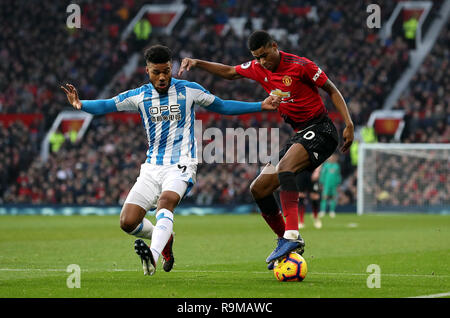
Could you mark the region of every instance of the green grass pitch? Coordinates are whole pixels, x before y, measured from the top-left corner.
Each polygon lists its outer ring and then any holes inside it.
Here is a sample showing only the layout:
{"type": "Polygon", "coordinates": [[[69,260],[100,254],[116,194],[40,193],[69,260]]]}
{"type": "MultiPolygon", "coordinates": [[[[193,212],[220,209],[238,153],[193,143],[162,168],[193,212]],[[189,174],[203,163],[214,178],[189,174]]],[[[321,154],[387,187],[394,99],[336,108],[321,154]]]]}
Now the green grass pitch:
{"type": "Polygon", "coordinates": [[[154,276],[144,276],[139,260],[133,249],[134,238],[122,232],[119,227],[119,216],[0,216],[0,298],[30,297],[45,298],[87,297],[152,298],[378,298],[392,298],[442,294],[450,296],[450,216],[410,214],[402,215],[372,215],[338,214],[334,220],[324,216],[322,230],[314,229],[310,215],[306,216],[306,228],[301,232],[306,242],[305,257],[308,267],[308,274],[303,282],[282,283],[275,280],[272,272],[266,269],[265,259],[275,246],[275,237],[258,214],[243,215],[176,216],[174,225],[175,237],[174,252],[176,262],[171,273],[164,272],[160,263],[154,276]],[[66,270],[69,264],[78,264],[81,270],[80,288],[67,288],[67,280],[70,274],[66,270]],[[371,263],[380,267],[379,288],[368,288],[367,282],[372,272],[366,272],[371,263]]]}

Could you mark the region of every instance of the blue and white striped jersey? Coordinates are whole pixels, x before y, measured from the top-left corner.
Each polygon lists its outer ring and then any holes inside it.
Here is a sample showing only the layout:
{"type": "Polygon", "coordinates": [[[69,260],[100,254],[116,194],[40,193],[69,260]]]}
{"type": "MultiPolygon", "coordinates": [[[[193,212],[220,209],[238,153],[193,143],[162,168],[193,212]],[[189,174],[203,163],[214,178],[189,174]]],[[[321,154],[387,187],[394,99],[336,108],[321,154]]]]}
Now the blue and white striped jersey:
{"type": "Polygon", "coordinates": [[[142,121],[147,137],[149,145],[146,162],[159,165],[166,165],[180,163],[198,163],[196,141],[194,134],[194,127],[195,113],[194,108],[195,104],[205,107],[210,105],[214,102],[215,96],[210,93],[200,85],[194,82],[172,78],[170,87],[166,94],[159,94],[150,83],[135,89],[129,90],[120,94],[113,98],[118,111],[136,111],[140,113],[142,121]]]}

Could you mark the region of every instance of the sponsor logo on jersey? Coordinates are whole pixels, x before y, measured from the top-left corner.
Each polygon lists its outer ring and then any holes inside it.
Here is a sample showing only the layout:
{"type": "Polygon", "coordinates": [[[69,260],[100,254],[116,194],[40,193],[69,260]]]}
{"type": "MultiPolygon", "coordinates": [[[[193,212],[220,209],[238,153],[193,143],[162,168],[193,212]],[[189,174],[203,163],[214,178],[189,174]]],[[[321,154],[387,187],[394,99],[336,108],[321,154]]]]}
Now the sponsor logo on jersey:
{"type": "Polygon", "coordinates": [[[283,98],[287,98],[290,97],[290,91],[286,92],[282,91],[279,89],[275,89],[270,92],[270,95],[274,96],[278,96],[283,98]]]}
{"type": "Polygon", "coordinates": [[[245,69],[249,68],[252,62],[251,61],[247,61],[249,62],[246,62],[242,64],[241,63],[241,68],[244,69],[245,69]]]}
{"type": "Polygon", "coordinates": [[[167,105],[153,106],[149,108],[149,113],[150,111],[151,118],[150,118],[153,123],[157,122],[166,121],[177,121],[181,120],[181,112],[179,103],[174,105],[167,105]],[[169,112],[164,114],[163,113],[163,112],[169,112]]]}
{"type": "Polygon", "coordinates": [[[283,84],[286,86],[290,86],[292,83],[292,78],[290,76],[286,75],[285,75],[282,80],[283,84]]]}

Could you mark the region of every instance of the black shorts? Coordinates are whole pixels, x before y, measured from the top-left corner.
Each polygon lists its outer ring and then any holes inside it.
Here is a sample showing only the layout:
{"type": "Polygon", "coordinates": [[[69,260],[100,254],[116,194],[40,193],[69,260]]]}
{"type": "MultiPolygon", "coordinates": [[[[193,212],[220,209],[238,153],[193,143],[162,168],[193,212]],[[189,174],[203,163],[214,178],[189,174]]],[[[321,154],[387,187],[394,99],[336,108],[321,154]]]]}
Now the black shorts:
{"type": "Polygon", "coordinates": [[[320,192],[319,185],[318,181],[312,181],[312,172],[307,170],[304,170],[296,174],[296,181],[297,187],[299,192],[314,192],[318,193],[320,192]]]}
{"type": "Polygon", "coordinates": [[[304,129],[299,131],[289,139],[279,154],[279,161],[283,157],[292,145],[296,143],[302,144],[308,153],[311,164],[306,170],[313,171],[334,153],[338,145],[338,134],[336,128],[331,120],[327,115],[322,120],[304,129]]]}

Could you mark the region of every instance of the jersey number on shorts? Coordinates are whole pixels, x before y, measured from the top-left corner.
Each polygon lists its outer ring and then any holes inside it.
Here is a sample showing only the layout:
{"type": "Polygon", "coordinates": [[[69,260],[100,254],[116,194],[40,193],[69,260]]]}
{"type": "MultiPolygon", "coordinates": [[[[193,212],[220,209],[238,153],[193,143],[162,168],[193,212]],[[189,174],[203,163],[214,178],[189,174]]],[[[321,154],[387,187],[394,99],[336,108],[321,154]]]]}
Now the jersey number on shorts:
{"type": "Polygon", "coordinates": [[[303,135],[304,140],[305,139],[310,140],[314,138],[315,137],[315,133],[313,131],[309,131],[307,132],[303,135]]]}
{"type": "Polygon", "coordinates": [[[182,170],[182,174],[183,173],[186,171],[187,167],[188,166],[178,164],[177,167],[182,170]]]}

